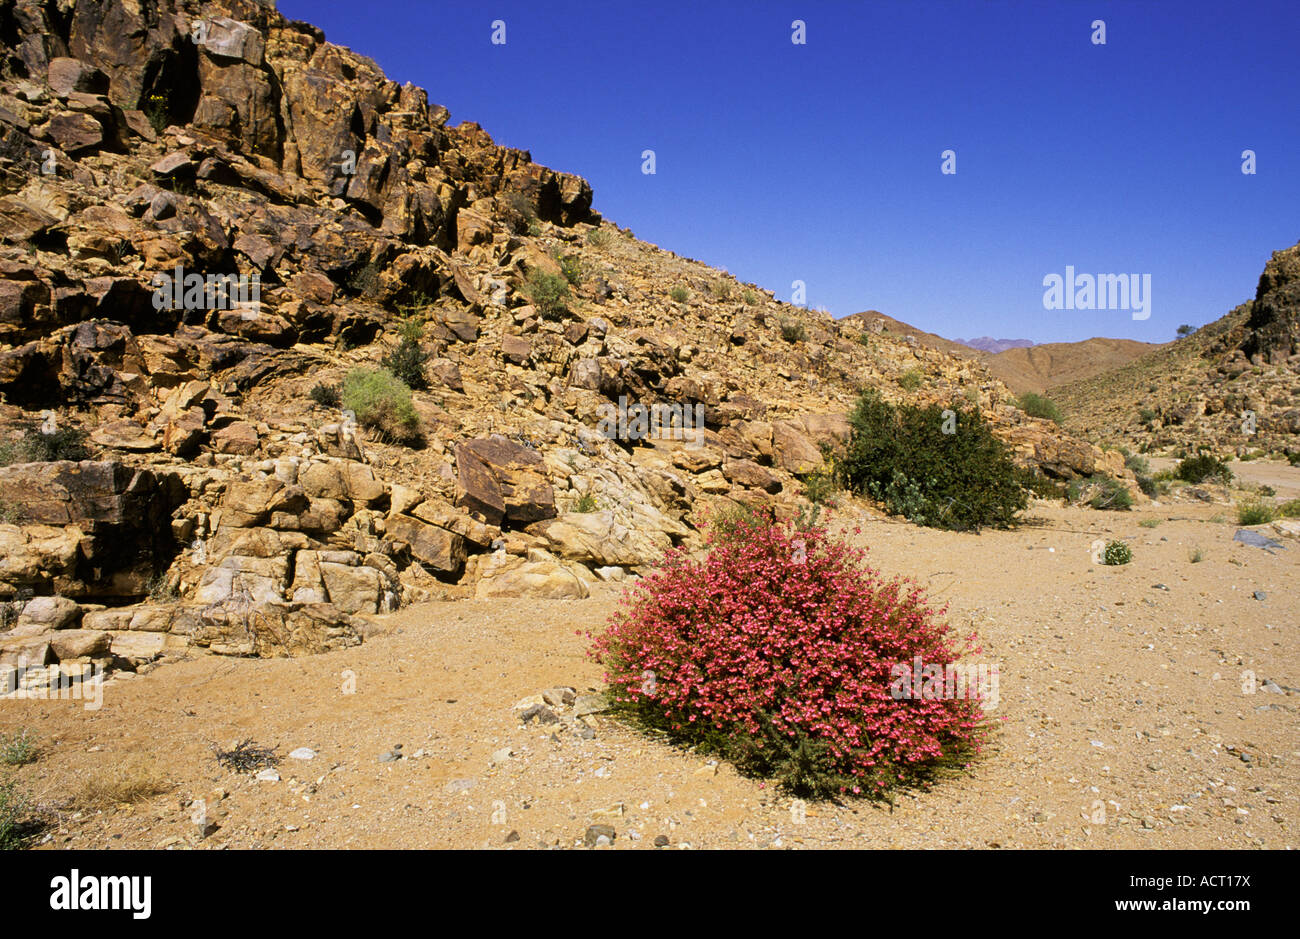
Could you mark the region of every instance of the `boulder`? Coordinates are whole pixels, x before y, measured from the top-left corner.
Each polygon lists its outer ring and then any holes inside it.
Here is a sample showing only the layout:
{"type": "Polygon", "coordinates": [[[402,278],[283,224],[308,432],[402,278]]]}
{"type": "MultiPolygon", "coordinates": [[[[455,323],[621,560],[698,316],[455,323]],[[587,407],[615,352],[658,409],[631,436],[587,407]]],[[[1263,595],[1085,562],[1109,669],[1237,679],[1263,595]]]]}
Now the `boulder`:
{"type": "Polygon", "coordinates": [[[243,656],[283,657],[332,651],[361,645],[364,625],[329,603],[267,603],[252,606],[233,604],[208,608],[202,612],[200,625],[190,636],[191,642],[216,654],[243,656]]]}
{"type": "Polygon", "coordinates": [[[586,583],[568,566],[555,559],[528,560],[498,551],[487,558],[478,570],[479,578],[475,586],[475,597],[479,599],[515,597],[531,597],[549,599],[580,599],[589,596],[590,591],[586,583]]]}
{"type": "Polygon", "coordinates": [[[524,524],[555,516],[554,492],[544,472],[544,461],[536,451],[519,445],[500,435],[464,441],[456,446],[457,481],[458,485],[457,504],[483,516],[489,525],[498,525],[507,520],[524,524]]]}
{"type": "Polygon", "coordinates": [[[759,489],[772,494],[782,491],[782,483],[774,475],[764,468],[751,460],[735,460],[722,464],[722,475],[733,484],[753,489],[759,489]]]}
{"type": "Polygon", "coordinates": [[[458,574],[466,559],[465,541],[461,535],[407,516],[391,516],[386,523],[386,533],[388,538],[408,544],[411,556],[427,567],[448,574],[458,574]]]}
{"type": "Polygon", "coordinates": [[[15,628],[36,631],[59,630],[75,627],[81,618],[81,608],[75,601],[61,596],[37,596],[27,602],[17,620],[15,628]]]}

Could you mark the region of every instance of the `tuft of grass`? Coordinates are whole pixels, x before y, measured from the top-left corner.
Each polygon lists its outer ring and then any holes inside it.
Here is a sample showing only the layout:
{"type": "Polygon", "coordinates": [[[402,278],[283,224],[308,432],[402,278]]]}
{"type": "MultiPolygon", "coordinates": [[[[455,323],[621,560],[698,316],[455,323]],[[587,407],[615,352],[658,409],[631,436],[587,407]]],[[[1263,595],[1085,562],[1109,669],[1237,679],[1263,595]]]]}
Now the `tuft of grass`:
{"type": "Polygon", "coordinates": [[[1300,499],[1292,499],[1277,506],[1276,510],[1278,517],[1289,518],[1293,518],[1300,517],[1300,499]]]}
{"type": "Polygon", "coordinates": [[[1203,549],[1199,546],[1195,546],[1189,551],[1188,556],[1189,561],[1194,564],[1203,561],[1205,556],[1203,549]]]}
{"type": "Polygon", "coordinates": [[[807,338],[807,332],[802,324],[789,319],[783,319],[780,324],[780,330],[783,340],[790,343],[799,342],[804,342],[807,338]]]}
{"type": "Polygon", "coordinates": [[[12,766],[21,766],[34,762],[37,758],[39,751],[35,741],[35,737],[27,728],[23,728],[11,734],[0,734],[0,763],[12,766]]]}
{"type": "Polygon", "coordinates": [[[1019,397],[1017,404],[1020,409],[1029,416],[1050,420],[1059,425],[1062,421],[1062,414],[1057,404],[1047,397],[1031,392],[1026,392],[1019,397]]]}
{"type": "Polygon", "coordinates": [[[76,803],[89,807],[106,807],[139,802],[170,791],[174,786],[147,756],[130,758],[115,766],[94,773],[83,783],[75,798],[76,803]]]}
{"type": "Polygon", "coordinates": [[[1086,497],[1086,501],[1092,508],[1100,510],[1129,510],[1133,504],[1133,498],[1126,487],[1116,479],[1096,474],[1089,478],[1072,482],[1068,491],[1069,500],[1075,502],[1086,497]]]}
{"type": "Polygon", "coordinates": [[[598,507],[597,501],[591,493],[583,493],[576,502],[572,511],[579,513],[588,513],[596,511],[598,507]]]}
{"type": "Polygon", "coordinates": [[[598,228],[594,228],[586,234],[586,243],[594,247],[603,248],[609,244],[612,236],[605,230],[598,228]]]}
{"type": "Polygon", "coordinates": [[[903,372],[897,380],[899,385],[906,391],[913,392],[919,389],[925,377],[919,368],[913,367],[903,372]]]}
{"type": "Polygon", "coordinates": [[[64,460],[79,461],[91,459],[92,453],[86,445],[87,433],[76,427],[61,428],[45,434],[38,426],[28,425],[19,439],[0,444],[0,466],[20,463],[41,462],[51,462],[64,460]]]}
{"type": "Polygon", "coordinates": [[[561,272],[570,285],[577,286],[581,283],[583,276],[581,260],[577,255],[570,254],[565,256],[560,259],[561,272]]]}
{"type": "Polygon", "coordinates": [[[671,299],[678,303],[683,303],[687,301],[689,294],[686,288],[681,285],[676,285],[671,289],[670,294],[671,299]]]}
{"type": "Polygon", "coordinates": [[[746,289],[742,295],[742,301],[745,305],[750,306],[758,305],[758,295],[752,290],[746,289]]]}
{"type": "Polygon", "coordinates": [[[1162,520],[1153,518],[1151,519],[1145,519],[1139,522],[1139,526],[1144,528],[1153,529],[1159,526],[1162,520]]]}

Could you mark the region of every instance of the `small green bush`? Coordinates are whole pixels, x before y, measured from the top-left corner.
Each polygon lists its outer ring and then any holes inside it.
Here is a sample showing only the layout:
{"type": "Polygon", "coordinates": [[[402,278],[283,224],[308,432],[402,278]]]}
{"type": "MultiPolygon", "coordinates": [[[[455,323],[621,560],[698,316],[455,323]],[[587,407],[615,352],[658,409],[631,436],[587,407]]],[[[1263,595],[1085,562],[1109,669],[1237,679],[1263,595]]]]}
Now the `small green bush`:
{"type": "Polygon", "coordinates": [[[1271,505],[1257,499],[1250,499],[1237,504],[1237,514],[1238,524],[1245,526],[1263,524],[1273,521],[1276,517],[1276,511],[1271,505]]]}
{"type": "Polygon", "coordinates": [[[570,285],[577,286],[581,283],[583,277],[581,259],[576,255],[571,254],[563,256],[560,260],[561,272],[570,285]]]}
{"type": "Polygon", "coordinates": [[[1129,546],[1123,541],[1114,540],[1106,543],[1103,554],[1103,564],[1111,566],[1117,566],[1129,563],[1132,559],[1132,552],[1129,546]]]}
{"type": "Polygon", "coordinates": [[[86,445],[87,433],[75,427],[60,428],[50,433],[44,433],[38,427],[29,425],[18,440],[0,444],[0,465],[35,462],[51,462],[65,460],[78,461],[90,459],[93,455],[86,445]]]}
{"type": "Polygon", "coordinates": [[[1286,456],[1290,465],[1300,465],[1300,451],[1287,451],[1286,456]]]}
{"type": "MultiPolygon", "coordinates": [[[[423,389],[427,387],[427,378],[425,372],[425,365],[430,355],[413,335],[412,320],[403,325],[399,346],[381,360],[381,365],[411,389],[423,389]]],[[[422,334],[423,327],[419,326],[415,336],[422,334]]]]}
{"type": "Polygon", "coordinates": [[[745,305],[750,306],[755,306],[758,302],[758,298],[756,293],[752,290],[746,289],[742,295],[742,300],[745,305]]]}
{"type": "Polygon", "coordinates": [[[1138,411],[1138,417],[1140,422],[1147,425],[1151,425],[1158,418],[1158,412],[1152,408],[1146,407],[1141,407],[1138,411]]]}
{"type": "Polygon", "coordinates": [[[1184,458],[1175,468],[1174,473],[1177,478],[1194,484],[1209,480],[1221,482],[1226,485],[1231,482],[1233,475],[1230,469],[1225,463],[1208,453],[1200,453],[1195,456],[1184,458]]]}
{"type": "Polygon", "coordinates": [[[919,389],[924,379],[923,374],[919,368],[912,367],[903,372],[898,379],[898,384],[904,389],[910,392],[913,392],[919,389]]]}
{"type": "Polygon", "coordinates": [[[725,301],[731,299],[732,293],[732,287],[730,282],[726,280],[719,280],[712,283],[712,293],[715,299],[725,301]]]}
{"type": "Polygon", "coordinates": [[[579,497],[574,506],[573,511],[577,513],[588,513],[596,511],[598,507],[595,497],[590,493],[584,493],[579,497]]]}
{"type": "Polygon", "coordinates": [[[25,728],[11,734],[0,734],[0,763],[12,766],[19,766],[35,762],[38,752],[34,736],[25,728]]]}
{"type": "Polygon", "coordinates": [[[317,404],[331,409],[338,408],[341,402],[341,388],[337,385],[329,385],[322,383],[318,383],[309,390],[309,398],[317,404]]]}
{"type": "Polygon", "coordinates": [[[1047,477],[1035,469],[1029,468],[1017,468],[1017,481],[1027,492],[1040,499],[1066,501],[1067,497],[1066,488],[1058,482],[1047,477]]]}
{"type": "Polygon", "coordinates": [[[1144,528],[1153,529],[1159,526],[1161,519],[1150,518],[1139,521],[1139,526],[1144,528]]]}
{"type": "Polygon", "coordinates": [[[1300,517],[1300,499],[1293,499],[1279,505],[1276,510],[1278,517],[1291,518],[1300,517]]]}
{"type": "Polygon", "coordinates": [[[1050,398],[1031,392],[1026,392],[1019,397],[1018,406],[1023,412],[1032,417],[1047,419],[1059,424],[1062,422],[1062,415],[1057,405],[1050,398]]]}
{"type": "Polygon", "coordinates": [[[567,304],[570,294],[568,281],[562,276],[550,273],[534,267],[527,275],[524,287],[524,291],[543,319],[553,321],[561,319],[569,312],[567,304]]]}
{"type": "Polygon", "coordinates": [[[851,416],[851,437],[837,469],[843,486],[882,502],[887,510],[922,525],[955,530],[977,530],[983,527],[1010,527],[1029,502],[1022,486],[1023,476],[1014,465],[1006,445],[995,437],[976,409],[958,412],[956,434],[943,434],[944,417],[941,406],[890,405],[873,389],[861,395],[851,416]]]}
{"type": "Polygon", "coordinates": [[[586,239],[586,243],[591,246],[601,248],[607,246],[611,240],[610,234],[605,230],[598,228],[594,228],[587,233],[586,239]]]}
{"type": "Polygon", "coordinates": [[[670,294],[671,299],[678,303],[683,303],[687,301],[689,294],[686,288],[681,285],[676,285],[671,289],[670,294]]]}
{"type": "Polygon", "coordinates": [[[358,423],[375,431],[382,439],[400,443],[413,443],[419,439],[419,419],[413,406],[410,388],[387,369],[354,369],[348,373],[343,382],[342,401],[345,409],[353,411],[358,423]]]}
{"type": "Polygon", "coordinates": [[[780,324],[780,330],[782,338],[787,342],[793,343],[807,340],[807,333],[803,325],[795,321],[787,319],[783,319],[780,324]]]}

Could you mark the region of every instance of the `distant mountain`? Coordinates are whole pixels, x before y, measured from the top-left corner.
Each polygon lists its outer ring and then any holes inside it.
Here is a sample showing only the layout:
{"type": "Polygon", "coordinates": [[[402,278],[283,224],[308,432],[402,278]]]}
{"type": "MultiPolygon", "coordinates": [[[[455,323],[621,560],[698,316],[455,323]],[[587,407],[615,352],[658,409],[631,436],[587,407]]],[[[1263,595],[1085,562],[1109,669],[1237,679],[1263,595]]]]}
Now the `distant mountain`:
{"type": "Polygon", "coordinates": [[[1014,348],[1027,348],[1035,345],[1034,341],[1023,339],[996,339],[986,336],[967,340],[958,338],[952,341],[982,351],[996,354],[1014,348]]]}
{"type": "Polygon", "coordinates": [[[1054,386],[1083,381],[1093,376],[1122,366],[1158,347],[1153,344],[1121,339],[1094,338],[1079,342],[1036,344],[1029,340],[1013,340],[982,337],[968,341],[947,339],[924,331],[875,310],[870,310],[848,317],[871,331],[891,334],[946,353],[978,361],[1017,394],[1028,392],[1043,393],[1054,386]]]}

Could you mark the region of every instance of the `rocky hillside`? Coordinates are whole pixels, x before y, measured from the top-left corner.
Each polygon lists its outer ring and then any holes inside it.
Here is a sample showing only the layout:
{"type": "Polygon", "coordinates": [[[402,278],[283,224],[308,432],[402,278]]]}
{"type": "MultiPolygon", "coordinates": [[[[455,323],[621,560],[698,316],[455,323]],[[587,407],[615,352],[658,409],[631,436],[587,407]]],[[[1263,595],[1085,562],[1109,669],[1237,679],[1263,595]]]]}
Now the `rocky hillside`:
{"type": "Polygon", "coordinates": [[[1300,250],[1299,244],[1273,253],[1258,282],[1255,298],[1187,337],[1158,348],[1123,367],[1052,391],[1065,411],[1067,428],[1099,441],[1131,440],[1152,451],[1193,450],[1205,445],[1226,454],[1300,453],[1300,250]]]}
{"type": "Polygon", "coordinates": [[[978,404],[1022,460],[1057,476],[1123,471],[1120,460],[1012,407],[1007,389],[976,362],[924,347],[776,301],[771,293],[639,240],[595,214],[587,181],[534,164],[527,152],[500,147],[475,123],[457,124],[419,88],[387,81],[377,65],[255,1],[106,0],[55,5],[22,0],[0,4],[0,395],[0,599],[0,660],[139,666],[194,645],[219,653],[277,655],[352,645],[365,638],[365,616],[438,595],[584,597],[593,583],[636,575],[673,544],[697,544],[699,520],[712,505],[762,500],[791,513],[807,475],[847,438],[846,412],[862,387],[879,387],[889,397],[978,404]],[[355,376],[405,356],[417,377],[409,415],[396,397],[365,398],[355,376]],[[639,406],[705,423],[698,440],[637,433],[639,406]],[[374,421],[340,404],[338,386],[369,405],[374,421]],[[632,433],[607,432],[621,402],[632,433]]]}

